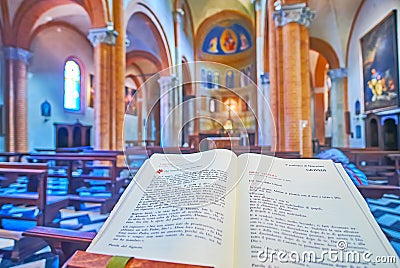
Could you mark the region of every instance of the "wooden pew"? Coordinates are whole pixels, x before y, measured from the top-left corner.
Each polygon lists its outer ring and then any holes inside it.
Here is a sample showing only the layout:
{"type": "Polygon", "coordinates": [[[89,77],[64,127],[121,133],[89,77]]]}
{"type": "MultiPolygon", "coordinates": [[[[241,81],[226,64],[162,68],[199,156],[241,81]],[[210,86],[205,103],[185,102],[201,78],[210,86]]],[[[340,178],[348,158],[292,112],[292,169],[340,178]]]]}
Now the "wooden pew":
{"type": "Polygon", "coordinates": [[[391,153],[387,154],[387,157],[394,161],[395,168],[394,177],[396,178],[396,182],[399,187],[400,185],[400,177],[399,173],[400,163],[399,165],[400,157],[400,152],[395,152],[397,153],[391,153]]]}
{"type": "Polygon", "coordinates": [[[168,154],[184,154],[193,153],[194,151],[194,149],[187,147],[169,147],[151,146],[147,146],[146,149],[148,153],[149,157],[150,156],[155,153],[168,154]]]}
{"type": "Polygon", "coordinates": [[[133,147],[127,147],[124,152],[125,160],[126,164],[129,168],[132,173],[136,173],[145,161],[147,159],[150,157],[151,151],[146,149],[146,147],[140,146],[135,146],[133,147]]]}
{"type": "Polygon", "coordinates": [[[260,154],[273,156],[283,158],[301,158],[301,154],[299,152],[293,151],[277,151],[275,152],[271,151],[270,147],[254,146],[238,146],[240,147],[236,147],[232,148],[232,151],[236,153],[238,155],[245,153],[256,153],[260,154]]]}
{"type": "Polygon", "coordinates": [[[40,238],[26,237],[23,236],[23,232],[5,230],[0,228],[0,238],[12,240],[14,244],[12,249],[10,249],[10,259],[14,262],[18,263],[22,263],[26,258],[30,257],[38,251],[42,249],[48,245],[44,240],[40,238]]]}
{"type": "Polygon", "coordinates": [[[380,197],[381,199],[384,194],[393,194],[399,196],[400,196],[400,187],[396,186],[388,185],[365,185],[361,186],[357,186],[358,189],[363,197],[366,198],[379,199],[380,197]]]}
{"type": "Polygon", "coordinates": [[[0,152],[0,159],[4,159],[6,163],[7,162],[21,162],[24,157],[29,155],[29,153],[25,152],[0,152]]]}
{"type": "Polygon", "coordinates": [[[54,161],[58,163],[62,162],[66,163],[66,174],[51,174],[51,177],[67,178],[69,183],[68,186],[68,197],[71,205],[75,205],[75,208],[79,208],[80,204],[85,202],[94,203],[101,203],[101,213],[105,213],[110,212],[112,208],[120,197],[120,189],[125,183],[124,178],[119,178],[119,172],[121,168],[117,166],[118,156],[123,155],[122,151],[87,151],[89,152],[69,153],[33,153],[27,158],[32,162],[49,162],[54,161]],[[111,197],[106,198],[100,197],[85,197],[77,195],[77,188],[86,185],[84,184],[91,180],[98,180],[107,181],[109,190],[111,197]],[[96,175],[89,173],[95,169],[108,169],[108,175],[96,175]],[[73,174],[75,164],[82,168],[82,174],[73,174]],[[98,161],[103,166],[91,166],[87,163],[93,163],[98,161]],[[105,162],[109,163],[109,166],[104,166],[105,162]]]}
{"type": "MultiPolygon", "coordinates": [[[[65,264],[62,268],[83,268],[90,267],[107,268],[113,256],[106,255],[102,254],[97,254],[84,251],[77,251],[65,264]]],[[[212,267],[204,266],[194,265],[166,262],[149,260],[134,258],[130,258],[124,267],[125,268],[187,268],[210,268],[212,267]]]]}
{"type": "Polygon", "coordinates": [[[373,148],[339,148],[349,159],[350,162],[354,163],[357,167],[370,166],[374,166],[393,165],[393,161],[391,161],[386,155],[391,154],[397,153],[400,151],[390,151],[380,150],[373,148]]]}
{"type": "MultiPolygon", "coordinates": [[[[36,226],[24,232],[23,236],[31,238],[41,239],[45,241],[51,248],[52,252],[60,257],[61,264],[73,254],[77,250],[85,250],[89,245],[97,233],[92,232],[87,232],[68,230],[57,228],[48,227],[36,226]]],[[[96,265],[92,267],[97,267],[96,265]]]]}
{"type": "MultiPolygon", "coordinates": [[[[22,234],[27,237],[38,238],[45,240],[50,246],[53,253],[57,254],[60,258],[60,264],[65,264],[61,267],[77,268],[96,267],[106,267],[112,257],[107,255],[90,253],[84,251],[89,245],[95,236],[96,234],[92,232],[85,232],[57,229],[59,228],[39,227],[33,227],[22,234]]],[[[132,258],[125,267],[138,268],[142,267],[165,268],[200,268],[205,266],[188,265],[182,264],[147,260],[132,258]]]]}
{"type": "MultiPolygon", "coordinates": [[[[47,182],[48,168],[46,164],[39,164],[25,163],[11,162],[9,163],[0,163],[0,174],[6,177],[10,176],[13,181],[19,176],[27,176],[28,178],[37,180],[37,185],[36,192],[17,193],[7,194],[0,194],[0,204],[23,204],[37,206],[39,213],[36,219],[38,225],[49,225],[57,216],[60,209],[68,206],[68,198],[56,196],[47,196],[47,182]]],[[[28,220],[32,220],[32,218],[16,217],[9,215],[0,215],[0,219],[9,218],[14,218],[28,220]]]]}
{"type": "Polygon", "coordinates": [[[389,151],[381,150],[378,148],[337,148],[340,150],[348,157],[350,162],[355,164],[357,168],[364,172],[368,179],[371,184],[378,184],[399,185],[398,179],[395,170],[396,170],[394,161],[387,155],[391,154],[399,153],[399,151],[389,151]]]}

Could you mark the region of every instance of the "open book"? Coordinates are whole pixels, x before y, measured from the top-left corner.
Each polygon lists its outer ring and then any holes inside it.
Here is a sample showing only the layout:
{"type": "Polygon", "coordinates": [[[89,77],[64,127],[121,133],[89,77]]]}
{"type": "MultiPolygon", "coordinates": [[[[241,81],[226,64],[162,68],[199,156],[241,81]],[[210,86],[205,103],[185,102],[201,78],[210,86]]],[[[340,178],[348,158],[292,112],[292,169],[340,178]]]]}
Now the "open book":
{"type": "Polygon", "coordinates": [[[318,267],[325,265],[345,267],[374,266],[373,262],[390,262],[385,264],[379,263],[377,267],[398,267],[398,257],[371,214],[366,203],[341,166],[329,160],[305,159],[283,159],[257,154],[244,154],[237,156],[229,150],[218,149],[201,153],[182,155],[156,154],[146,161],[125,191],[106,222],[89,247],[89,252],[190,264],[220,267],[318,267]]]}

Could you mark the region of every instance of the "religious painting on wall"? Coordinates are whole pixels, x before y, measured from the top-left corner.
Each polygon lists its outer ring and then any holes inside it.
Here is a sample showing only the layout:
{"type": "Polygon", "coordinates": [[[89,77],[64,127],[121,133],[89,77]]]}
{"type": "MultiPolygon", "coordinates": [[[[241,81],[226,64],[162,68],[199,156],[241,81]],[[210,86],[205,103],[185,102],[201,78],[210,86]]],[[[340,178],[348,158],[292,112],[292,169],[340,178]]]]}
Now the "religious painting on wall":
{"type": "Polygon", "coordinates": [[[95,75],[91,74],[89,76],[89,101],[88,106],[92,108],[94,108],[94,96],[95,92],[94,87],[94,76],[95,75]]]}
{"type": "Polygon", "coordinates": [[[137,114],[137,104],[136,93],[136,89],[132,89],[128,87],[125,87],[125,109],[127,114],[130,114],[136,116],[137,114]]]}
{"type": "Polygon", "coordinates": [[[393,11],[384,19],[364,36],[360,40],[362,52],[364,83],[364,105],[366,112],[374,110],[385,109],[398,106],[399,102],[398,72],[397,31],[396,27],[397,23],[397,11],[393,11]]]}
{"type": "Polygon", "coordinates": [[[218,25],[214,26],[206,35],[203,42],[202,47],[202,51],[209,54],[220,55],[228,55],[240,53],[249,50],[252,46],[252,38],[250,33],[245,26],[239,23],[234,23],[231,21],[225,21],[218,25]]]}

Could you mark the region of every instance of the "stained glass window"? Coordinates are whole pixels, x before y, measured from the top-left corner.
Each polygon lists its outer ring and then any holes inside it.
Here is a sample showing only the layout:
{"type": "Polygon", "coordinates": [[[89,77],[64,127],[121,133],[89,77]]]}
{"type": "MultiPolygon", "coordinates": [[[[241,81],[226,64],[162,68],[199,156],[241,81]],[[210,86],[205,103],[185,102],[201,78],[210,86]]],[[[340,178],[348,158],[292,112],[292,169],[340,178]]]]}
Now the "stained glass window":
{"type": "Polygon", "coordinates": [[[70,59],[66,61],[64,68],[64,109],[72,111],[81,111],[81,70],[79,64],[74,60],[70,59]]]}

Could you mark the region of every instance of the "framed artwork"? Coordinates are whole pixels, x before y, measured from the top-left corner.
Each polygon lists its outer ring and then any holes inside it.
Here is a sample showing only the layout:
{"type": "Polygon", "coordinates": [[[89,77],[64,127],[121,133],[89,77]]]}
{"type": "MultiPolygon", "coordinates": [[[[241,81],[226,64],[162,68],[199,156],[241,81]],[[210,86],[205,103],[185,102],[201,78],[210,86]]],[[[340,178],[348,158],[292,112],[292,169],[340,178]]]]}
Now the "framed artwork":
{"type": "Polygon", "coordinates": [[[136,89],[132,89],[128,87],[125,87],[125,109],[127,114],[135,115],[136,117],[137,113],[137,104],[136,89]]]}
{"type": "Polygon", "coordinates": [[[364,107],[366,112],[391,108],[399,106],[398,65],[397,32],[397,13],[394,9],[392,12],[370,31],[360,39],[362,53],[363,75],[364,81],[363,85],[364,89],[364,107]]]}
{"type": "Polygon", "coordinates": [[[92,108],[94,108],[94,96],[95,92],[94,87],[94,76],[95,75],[91,74],[89,76],[89,102],[88,106],[92,108]]]}

